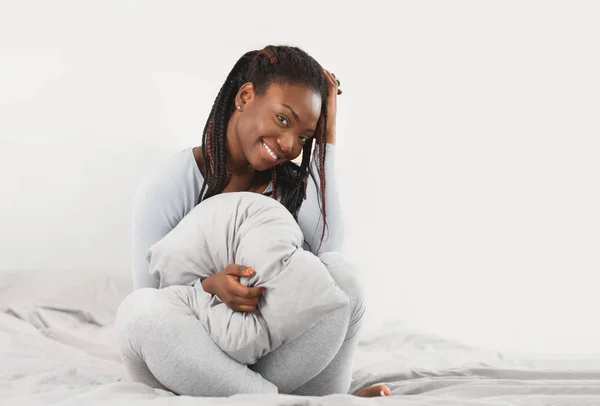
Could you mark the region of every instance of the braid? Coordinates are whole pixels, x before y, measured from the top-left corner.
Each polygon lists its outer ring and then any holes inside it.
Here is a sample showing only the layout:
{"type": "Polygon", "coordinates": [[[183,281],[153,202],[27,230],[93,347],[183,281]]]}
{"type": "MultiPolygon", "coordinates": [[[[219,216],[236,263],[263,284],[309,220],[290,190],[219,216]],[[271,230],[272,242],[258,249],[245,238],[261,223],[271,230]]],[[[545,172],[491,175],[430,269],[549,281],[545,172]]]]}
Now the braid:
{"type": "Polygon", "coordinates": [[[321,66],[301,48],[286,46],[268,46],[263,49],[247,52],[236,63],[227,77],[214,102],[203,132],[203,154],[206,170],[205,180],[198,198],[198,202],[222,192],[231,180],[232,173],[231,164],[227,155],[227,131],[228,121],[235,109],[235,98],[240,88],[244,83],[251,82],[257,95],[264,94],[272,82],[283,84],[301,84],[313,89],[321,95],[322,108],[315,134],[303,145],[302,160],[299,166],[291,161],[277,165],[270,170],[272,186],[271,197],[278,199],[292,214],[296,219],[302,203],[305,198],[309,175],[319,186],[319,201],[323,222],[322,243],[326,230],[325,183],[325,165],[328,85],[321,66]],[[318,173],[318,182],[312,172],[311,164],[313,145],[317,151],[314,164],[318,173]]]}
{"type": "Polygon", "coordinates": [[[317,142],[319,147],[317,163],[320,181],[321,197],[321,208],[323,219],[323,228],[321,238],[321,244],[324,238],[326,226],[326,206],[325,191],[326,187],[325,170],[326,142],[326,134],[327,112],[325,107],[325,113],[321,116],[319,120],[315,137],[317,137],[317,142]]]}
{"type": "Polygon", "coordinates": [[[277,199],[277,182],[276,171],[274,167],[271,171],[271,175],[272,192],[271,197],[275,199],[277,199]]]}
{"type": "Polygon", "coordinates": [[[202,141],[206,175],[198,200],[199,202],[205,199],[220,193],[225,189],[231,178],[230,164],[227,159],[226,140],[227,124],[234,107],[235,96],[240,86],[241,76],[255,56],[258,51],[252,51],[243,55],[236,63],[223,84],[214,102],[204,130],[202,141]]]}

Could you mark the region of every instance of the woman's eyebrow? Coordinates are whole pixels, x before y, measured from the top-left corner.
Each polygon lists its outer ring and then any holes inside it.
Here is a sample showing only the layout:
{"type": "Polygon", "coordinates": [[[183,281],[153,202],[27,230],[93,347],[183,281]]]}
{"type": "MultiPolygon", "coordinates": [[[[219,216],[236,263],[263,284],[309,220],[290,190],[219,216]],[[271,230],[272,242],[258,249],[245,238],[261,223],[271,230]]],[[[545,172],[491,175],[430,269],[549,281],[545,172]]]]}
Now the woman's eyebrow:
{"type": "MultiPolygon", "coordinates": [[[[298,122],[300,121],[299,117],[293,109],[292,107],[286,104],[281,104],[285,107],[291,112],[294,117],[298,122]]],[[[308,132],[313,133],[317,130],[314,128],[309,128],[304,131],[308,132]]]]}
{"type": "Polygon", "coordinates": [[[286,104],[281,104],[285,107],[290,110],[290,111],[294,117],[297,121],[300,121],[299,117],[293,109],[292,107],[286,104]]]}

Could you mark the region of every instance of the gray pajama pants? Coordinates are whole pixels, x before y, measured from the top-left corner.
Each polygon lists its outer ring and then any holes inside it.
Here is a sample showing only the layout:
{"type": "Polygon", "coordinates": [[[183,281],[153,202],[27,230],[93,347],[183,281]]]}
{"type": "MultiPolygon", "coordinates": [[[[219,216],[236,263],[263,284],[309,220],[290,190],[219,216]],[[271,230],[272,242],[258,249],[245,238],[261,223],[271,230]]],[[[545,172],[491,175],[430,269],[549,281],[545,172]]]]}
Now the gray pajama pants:
{"type": "Polygon", "coordinates": [[[204,327],[195,315],[195,308],[197,288],[186,286],[176,286],[158,290],[145,288],[134,291],[124,300],[118,310],[115,324],[120,354],[128,373],[133,381],[140,382],[155,388],[165,389],[179,395],[222,397],[245,393],[282,393],[298,395],[320,396],[338,393],[349,393],[352,376],[352,362],[359,338],[360,325],[365,309],[362,288],[353,272],[345,273],[339,270],[331,270],[332,277],[351,300],[348,306],[333,312],[295,340],[287,342],[249,367],[238,363],[224,353],[209,337],[204,327]]]}

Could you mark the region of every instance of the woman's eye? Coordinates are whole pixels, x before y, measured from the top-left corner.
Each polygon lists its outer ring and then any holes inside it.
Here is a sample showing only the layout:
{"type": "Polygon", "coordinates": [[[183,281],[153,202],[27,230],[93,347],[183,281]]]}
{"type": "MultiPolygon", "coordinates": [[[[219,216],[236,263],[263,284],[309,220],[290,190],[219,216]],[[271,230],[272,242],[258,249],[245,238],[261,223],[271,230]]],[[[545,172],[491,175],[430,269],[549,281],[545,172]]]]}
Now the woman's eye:
{"type": "Polygon", "coordinates": [[[305,136],[301,136],[299,137],[301,142],[302,143],[304,144],[305,143],[309,140],[309,137],[305,136]]]}
{"type": "Polygon", "coordinates": [[[286,126],[288,125],[288,120],[284,117],[280,115],[277,115],[278,120],[283,124],[286,126]]]}

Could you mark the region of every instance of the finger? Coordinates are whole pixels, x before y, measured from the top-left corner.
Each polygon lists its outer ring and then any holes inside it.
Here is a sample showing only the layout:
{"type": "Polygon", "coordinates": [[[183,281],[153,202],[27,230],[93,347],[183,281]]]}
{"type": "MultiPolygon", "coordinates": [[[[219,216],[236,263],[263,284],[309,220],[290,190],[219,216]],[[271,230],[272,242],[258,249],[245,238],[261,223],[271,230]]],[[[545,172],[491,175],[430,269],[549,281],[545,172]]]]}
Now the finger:
{"type": "Polygon", "coordinates": [[[234,292],[235,295],[240,297],[247,298],[259,297],[262,295],[263,289],[264,288],[258,287],[247,287],[241,284],[237,284],[239,285],[235,285],[234,292]]]}
{"type": "Polygon", "coordinates": [[[332,86],[337,86],[337,82],[335,77],[332,73],[325,69],[323,69],[323,70],[328,81],[331,87],[332,86]]]}
{"type": "Polygon", "coordinates": [[[242,305],[240,306],[234,306],[232,309],[236,311],[243,312],[253,312],[257,310],[257,306],[250,306],[242,305]]]}
{"type": "Polygon", "coordinates": [[[334,75],[336,74],[331,73],[332,76],[336,86],[336,88],[340,89],[339,88],[341,84],[340,80],[334,75]]]}
{"type": "Polygon", "coordinates": [[[339,87],[341,82],[339,80],[335,75],[336,74],[331,73],[332,79],[336,86],[337,87],[339,87]]]}
{"type": "Polygon", "coordinates": [[[241,277],[246,277],[250,276],[254,273],[253,269],[245,266],[233,264],[225,268],[225,274],[229,275],[233,275],[241,277]]]}
{"type": "Polygon", "coordinates": [[[253,298],[249,299],[240,297],[230,293],[226,293],[223,297],[221,301],[227,305],[228,308],[235,309],[240,306],[257,306],[260,301],[260,298],[253,298]]]}
{"type": "Polygon", "coordinates": [[[342,92],[339,87],[340,85],[340,81],[336,78],[335,74],[330,72],[325,69],[323,69],[329,83],[329,86],[331,90],[331,93],[334,93],[341,96],[342,92]]]}
{"type": "Polygon", "coordinates": [[[246,297],[260,297],[265,290],[265,288],[259,287],[246,287],[246,291],[247,291],[246,297]]]}
{"type": "Polygon", "coordinates": [[[260,297],[245,298],[243,297],[235,296],[230,302],[231,304],[237,306],[256,306],[258,305],[260,301],[260,297]]]}
{"type": "Polygon", "coordinates": [[[340,82],[339,79],[337,79],[336,75],[333,73],[331,73],[332,76],[338,87],[340,86],[340,82]]]}

